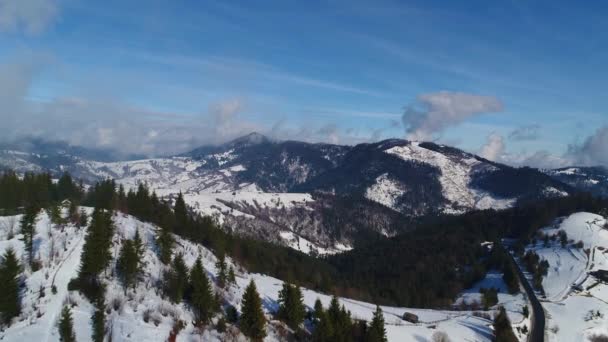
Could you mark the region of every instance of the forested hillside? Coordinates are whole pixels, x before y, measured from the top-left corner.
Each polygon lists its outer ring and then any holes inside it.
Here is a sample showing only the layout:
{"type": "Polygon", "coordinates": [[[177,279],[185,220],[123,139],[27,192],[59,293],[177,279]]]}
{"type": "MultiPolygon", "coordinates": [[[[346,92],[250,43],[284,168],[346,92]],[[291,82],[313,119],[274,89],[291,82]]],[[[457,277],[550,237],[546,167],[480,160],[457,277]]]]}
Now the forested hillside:
{"type": "MultiPolygon", "coordinates": [[[[376,238],[352,251],[329,257],[315,258],[289,248],[233,235],[217,227],[212,219],[194,213],[187,208],[180,195],[173,204],[160,199],[143,184],[135,191],[126,192],[111,180],[103,181],[85,191],[65,175],[55,184],[47,174],[27,174],[21,179],[10,172],[0,178],[0,193],[13,194],[3,197],[5,210],[14,211],[33,206],[43,207],[54,201],[66,199],[93,207],[118,210],[162,227],[167,239],[173,233],[208,247],[217,253],[229,255],[250,271],[272,275],[310,288],[386,304],[420,307],[447,307],[458,292],[482,277],[489,265],[480,244],[485,241],[497,241],[504,237],[515,237],[524,242],[538,229],[550,223],[553,219],[578,211],[598,212],[608,206],[606,201],[587,195],[579,195],[542,201],[523,207],[499,211],[490,210],[474,212],[456,217],[446,216],[428,220],[417,229],[390,239],[376,238]]],[[[171,244],[168,240],[161,248],[170,248],[171,244]]]]}

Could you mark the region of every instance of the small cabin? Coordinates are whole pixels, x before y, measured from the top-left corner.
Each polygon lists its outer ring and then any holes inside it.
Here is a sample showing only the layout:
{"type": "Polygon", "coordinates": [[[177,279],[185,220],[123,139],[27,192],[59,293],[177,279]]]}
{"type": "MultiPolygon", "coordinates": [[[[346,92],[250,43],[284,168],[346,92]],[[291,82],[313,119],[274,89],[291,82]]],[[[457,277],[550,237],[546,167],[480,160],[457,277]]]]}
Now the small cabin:
{"type": "Polygon", "coordinates": [[[409,312],[405,312],[403,315],[402,319],[405,321],[416,324],[419,323],[419,318],[418,316],[414,314],[409,312]]]}

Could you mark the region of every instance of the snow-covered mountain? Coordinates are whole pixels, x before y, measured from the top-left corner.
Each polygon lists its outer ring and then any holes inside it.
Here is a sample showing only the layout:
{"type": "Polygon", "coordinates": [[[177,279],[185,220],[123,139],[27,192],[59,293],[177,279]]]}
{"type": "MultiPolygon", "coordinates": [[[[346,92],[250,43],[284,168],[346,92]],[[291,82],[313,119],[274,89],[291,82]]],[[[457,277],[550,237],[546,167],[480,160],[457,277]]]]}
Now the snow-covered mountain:
{"type": "Polygon", "coordinates": [[[213,216],[227,229],[254,237],[285,244],[309,253],[332,253],[351,248],[359,237],[371,234],[394,235],[408,228],[409,218],[433,214],[456,214],[475,209],[506,208],[523,201],[566,195],[574,191],[572,187],[535,169],[525,168],[518,169],[495,163],[448,146],[395,139],[353,146],[308,143],[293,141],[274,141],[260,134],[254,133],[221,145],[204,146],[178,156],[124,161],[99,161],[78,155],[77,150],[65,148],[61,145],[55,149],[47,148],[41,153],[5,149],[0,152],[0,167],[9,168],[22,172],[47,170],[57,174],[66,171],[90,183],[100,179],[111,178],[130,189],[145,181],[160,196],[171,198],[182,192],[188,204],[199,212],[213,216]]]}
{"type": "MultiPolygon", "coordinates": [[[[113,341],[166,341],[176,322],[180,319],[185,325],[177,336],[177,341],[248,341],[232,324],[224,334],[216,330],[217,317],[212,320],[214,324],[207,325],[202,329],[193,326],[193,311],[184,303],[176,304],[163,297],[158,287],[160,278],[167,267],[161,263],[156,253],[155,239],[157,227],[121,213],[115,213],[113,217],[115,233],[112,239],[112,259],[108,272],[103,273],[101,280],[106,287],[107,336],[113,341]],[[137,229],[144,243],[143,272],[137,287],[125,290],[113,271],[120,246],[124,239],[132,239],[137,229]]],[[[22,275],[22,312],[0,334],[0,341],[59,341],[57,325],[63,305],[71,306],[77,341],[91,341],[91,319],[95,307],[77,291],[68,291],[68,282],[77,276],[86,233],[86,229],[68,224],[61,226],[52,224],[47,214],[41,210],[35,226],[35,257],[41,261],[40,269],[33,271],[26,266],[22,275]]],[[[453,341],[492,341],[492,321],[487,318],[491,311],[457,311],[382,307],[386,323],[388,341],[431,340],[431,336],[438,331],[445,332],[453,341]],[[405,311],[419,316],[419,323],[411,323],[401,320],[405,311]]],[[[216,256],[206,248],[175,236],[176,241],[174,253],[182,255],[187,265],[191,267],[197,257],[201,257],[204,268],[211,279],[213,291],[219,294],[225,303],[241,308],[241,300],[245,287],[253,278],[262,299],[264,312],[269,322],[266,327],[267,336],[264,341],[285,341],[286,326],[272,318],[277,308],[278,293],[282,286],[282,281],[265,275],[248,273],[228,258],[226,262],[236,268],[236,283],[223,290],[216,286],[216,256]]],[[[0,254],[4,254],[7,248],[13,248],[21,259],[24,254],[24,246],[17,228],[20,216],[0,217],[0,254]]],[[[374,304],[343,298],[339,301],[350,311],[354,319],[370,321],[375,309],[374,304]]],[[[318,297],[326,308],[329,304],[331,296],[303,288],[304,303],[310,311],[315,301],[318,297]]],[[[522,297],[507,297],[501,298],[501,303],[513,306],[512,318],[515,322],[521,319],[521,305],[526,305],[522,297]]],[[[83,208],[90,214],[93,208],[83,208]]]]}
{"type": "Polygon", "coordinates": [[[545,170],[543,171],[552,177],[577,189],[595,194],[596,195],[604,197],[608,197],[608,170],[604,167],[568,167],[554,170],[545,170]]]}

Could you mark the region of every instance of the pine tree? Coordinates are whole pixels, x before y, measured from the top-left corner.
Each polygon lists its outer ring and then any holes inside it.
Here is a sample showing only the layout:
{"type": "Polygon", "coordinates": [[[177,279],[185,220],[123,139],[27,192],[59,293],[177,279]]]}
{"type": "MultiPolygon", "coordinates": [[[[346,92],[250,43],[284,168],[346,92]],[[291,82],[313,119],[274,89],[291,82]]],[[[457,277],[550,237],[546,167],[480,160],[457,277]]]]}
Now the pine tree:
{"type": "Polygon", "coordinates": [[[96,305],[96,307],[92,317],[92,340],[95,342],[103,342],[106,333],[105,320],[105,316],[104,303],[101,299],[96,305]]]}
{"type": "Polygon", "coordinates": [[[313,316],[313,322],[317,325],[321,318],[324,313],[324,309],[322,303],[319,298],[317,298],[314,305],[313,316]]]}
{"type": "Polygon", "coordinates": [[[227,265],[225,259],[225,254],[221,253],[215,265],[217,272],[217,279],[218,285],[220,288],[224,288],[226,286],[228,275],[227,265]]]}
{"type": "Polygon", "coordinates": [[[305,307],[303,301],[303,296],[300,288],[286,283],[284,283],[279,295],[279,306],[278,315],[280,319],[284,321],[287,325],[293,329],[296,329],[303,323],[306,313],[305,307]]]}
{"type": "Polygon", "coordinates": [[[103,284],[99,280],[99,274],[107,268],[111,260],[112,256],[110,248],[114,229],[111,212],[103,209],[95,208],[90,221],[81,256],[81,262],[77,280],[75,282],[76,286],[90,301],[94,303],[102,299],[105,291],[103,284]]]}
{"type": "Polygon", "coordinates": [[[37,206],[32,205],[28,205],[25,210],[25,212],[20,222],[21,226],[21,232],[23,236],[22,240],[23,240],[27,254],[28,258],[28,262],[31,264],[33,261],[33,240],[35,233],[35,226],[36,220],[39,210],[37,206]]]}
{"type": "Polygon", "coordinates": [[[73,327],[73,320],[71,312],[70,307],[66,305],[63,309],[61,313],[61,317],[58,326],[59,333],[61,342],[75,342],[76,339],[73,327]]]}
{"type": "Polygon", "coordinates": [[[174,257],[171,268],[165,275],[165,291],[168,296],[172,302],[177,303],[181,302],[184,297],[185,291],[189,284],[189,273],[187,265],[185,263],[181,254],[179,254],[174,257]]]}
{"type": "Polygon", "coordinates": [[[327,311],[327,317],[331,326],[333,335],[332,333],[331,340],[333,341],[340,342],[349,341],[350,334],[352,327],[352,323],[350,313],[346,311],[345,307],[339,305],[338,297],[333,296],[329,307],[327,311]]]}
{"type": "Polygon", "coordinates": [[[174,242],[173,238],[170,232],[166,228],[162,227],[158,231],[157,242],[159,249],[159,255],[160,259],[164,264],[168,264],[171,260],[172,251],[174,242]]]}
{"type": "Polygon", "coordinates": [[[228,274],[228,280],[229,284],[236,284],[236,277],[235,272],[233,266],[230,266],[228,274]]]}
{"type": "Polygon", "coordinates": [[[240,319],[240,328],[244,335],[250,338],[254,341],[261,341],[266,336],[265,327],[266,321],[262,309],[262,303],[256,288],[255,282],[252,279],[250,283],[247,287],[242,299],[242,313],[240,319]]]}
{"type": "Polygon", "coordinates": [[[134,241],[128,239],[123,241],[116,267],[118,272],[122,279],[125,289],[131,286],[135,287],[139,276],[140,270],[139,266],[140,262],[136,249],[134,241]]]}
{"type": "Polygon", "coordinates": [[[64,221],[62,217],[61,216],[61,210],[58,204],[51,204],[48,209],[47,211],[47,215],[49,216],[51,222],[55,225],[60,225],[64,223],[64,221]]]}
{"type": "Polygon", "coordinates": [[[187,208],[181,192],[180,192],[177,198],[174,206],[175,226],[173,230],[177,233],[179,232],[183,232],[187,231],[187,227],[189,222],[187,208]]]}
{"type": "Polygon", "coordinates": [[[214,304],[214,298],[209,280],[204,271],[200,257],[196,261],[192,268],[190,276],[190,284],[191,294],[190,303],[197,315],[198,321],[202,323],[207,323],[211,317],[213,313],[215,305],[214,304]]]}
{"type": "Polygon", "coordinates": [[[320,300],[318,298],[315,303],[314,312],[314,319],[315,327],[313,332],[312,339],[315,342],[329,342],[333,341],[334,331],[332,323],[320,300]]]}
{"type": "Polygon", "coordinates": [[[378,305],[374,313],[372,321],[366,335],[366,342],[386,342],[388,341],[386,336],[385,323],[382,311],[378,305]]]}
{"type": "Polygon", "coordinates": [[[111,240],[114,230],[114,226],[111,212],[101,209],[95,208],[91,220],[85,240],[81,257],[81,265],[79,275],[80,279],[89,278],[87,279],[95,278],[108,266],[112,256],[110,250],[111,244],[111,240]]]}
{"type": "Polygon", "coordinates": [[[75,225],[78,224],[79,220],[80,220],[79,216],[78,207],[75,201],[71,200],[68,207],[68,219],[70,223],[75,225]]]}
{"type": "Polygon", "coordinates": [[[19,280],[18,278],[21,272],[21,267],[13,248],[7,249],[2,258],[0,265],[0,288],[2,289],[0,292],[0,315],[4,324],[9,324],[12,319],[20,314],[21,310],[21,306],[19,292],[19,280]]]}
{"type": "Polygon", "coordinates": [[[88,216],[85,210],[83,209],[81,209],[79,215],[79,219],[78,224],[80,227],[84,227],[88,225],[88,216]]]}
{"type": "Polygon", "coordinates": [[[512,328],[511,323],[505,311],[504,307],[500,307],[497,315],[495,316],[494,320],[495,342],[514,342],[518,340],[516,338],[512,328]]]}
{"type": "Polygon", "coordinates": [[[138,229],[137,228],[133,239],[133,246],[136,254],[138,258],[138,260],[142,260],[142,259],[144,255],[144,247],[142,239],[138,229]]]}

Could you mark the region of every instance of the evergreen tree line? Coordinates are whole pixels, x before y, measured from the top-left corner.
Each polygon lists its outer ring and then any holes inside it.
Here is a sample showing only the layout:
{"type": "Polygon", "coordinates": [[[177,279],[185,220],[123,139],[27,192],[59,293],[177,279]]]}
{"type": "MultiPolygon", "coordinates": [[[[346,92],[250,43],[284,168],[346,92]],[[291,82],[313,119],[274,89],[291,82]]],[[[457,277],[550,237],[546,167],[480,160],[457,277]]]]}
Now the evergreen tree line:
{"type": "Polygon", "coordinates": [[[0,175],[0,215],[12,215],[16,213],[22,212],[25,207],[30,206],[40,208],[47,208],[51,203],[58,202],[65,199],[69,199],[75,202],[79,202],[84,193],[82,184],[77,184],[68,173],[62,175],[55,184],[50,173],[26,173],[20,178],[15,172],[7,171],[0,175]]]}
{"type": "MultiPolygon", "coordinates": [[[[461,291],[483,277],[488,266],[487,253],[480,245],[484,240],[497,242],[504,237],[518,238],[520,249],[535,236],[538,229],[549,224],[554,218],[578,211],[598,212],[608,206],[607,201],[583,194],[531,203],[525,206],[501,211],[489,210],[473,212],[456,217],[442,216],[426,219],[413,230],[392,238],[375,241],[373,245],[362,245],[349,252],[323,258],[315,258],[289,248],[230,234],[227,230],[218,228],[211,218],[193,214],[187,208],[181,194],[172,200],[160,199],[143,184],[135,190],[127,192],[110,179],[98,183],[80,198],[84,205],[120,211],[131,214],[142,220],[156,224],[160,227],[157,237],[162,261],[168,264],[173,260],[173,233],[197,243],[200,243],[214,251],[216,255],[227,254],[251,272],[268,274],[316,290],[330,292],[343,296],[383,304],[416,307],[448,307],[461,291]]],[[[32,186],[35,182],[23,182],[32,186]]],[[[21,191],[32,192],[26,188],[21,191]]]]}

